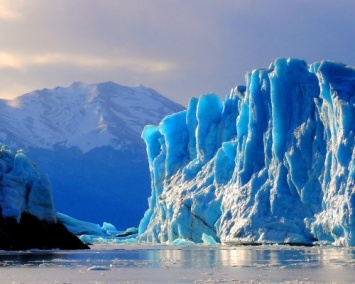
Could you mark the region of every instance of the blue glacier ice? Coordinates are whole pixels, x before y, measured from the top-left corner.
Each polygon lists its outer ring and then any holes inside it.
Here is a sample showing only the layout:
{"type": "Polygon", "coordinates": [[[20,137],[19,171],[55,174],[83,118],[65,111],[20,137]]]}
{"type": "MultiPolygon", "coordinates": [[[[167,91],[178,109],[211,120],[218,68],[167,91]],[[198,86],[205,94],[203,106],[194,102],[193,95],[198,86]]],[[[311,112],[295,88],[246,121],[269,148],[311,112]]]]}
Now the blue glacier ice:
{"type": "Polygon", "coordinates": [[[104,221],[101,227],[99,224],[79,220],[62,213],[57,212],[57,216],[58,220],[65,225],[66,228],[72,233],[78,236],[81,241],[88,244],[129,244],[136,243],[136,239],[138,231],[137,228],[132,227],[128,228],[124,231],[120,231],[112,224],[104,221]]]}
{"type": "Polygon", "coordinates": [[[12,152],[7,146],[3,145],[0,148],[0,208],[2,217],[16,219],[19,223],[23,213],[27,213],[36,217],[41,221],[52,223],[57,221],[55,208],[52,197],[52,193],[49,178],[46,174],[41,174],[35,163],[28,159],[21,149],[16,152],[12,152]]]}
{"type": "Polygon", "coordinates": [[[152,194],[148,201],[149,207],[140,223],[138,240],[144,242],[172,243],[183,240],[199,243],[216,241],[229,244],[265,244],[269,243],[292,244],[331,244],[349,246],[355,246],[355,155],[354,144],[355,122],[355,68],[339,63],[324,61],[308,65],[302,59],[276,59],[267,69],[255,70],[246,74],[246,86],[236,86],[223,102],[217,95],[211,94],[191,99],[187,110],[168,116],[157,126],[145,126],[142,136],[146,143],[151,177],[152,194]]]}
{"type": "Polygon", "coordinates": [[[37,165],[25,155],[24,150],[11,151],[8,146],[0,145],[0,250],[21,251],[31,249],[64,249],[68,250],[77,249],[88,249],[89,247],[81,242],[74,234],[70,233],[58,219],[52,196],[52,190],[49,178],[47,174],[41,174],[37,165]]]}

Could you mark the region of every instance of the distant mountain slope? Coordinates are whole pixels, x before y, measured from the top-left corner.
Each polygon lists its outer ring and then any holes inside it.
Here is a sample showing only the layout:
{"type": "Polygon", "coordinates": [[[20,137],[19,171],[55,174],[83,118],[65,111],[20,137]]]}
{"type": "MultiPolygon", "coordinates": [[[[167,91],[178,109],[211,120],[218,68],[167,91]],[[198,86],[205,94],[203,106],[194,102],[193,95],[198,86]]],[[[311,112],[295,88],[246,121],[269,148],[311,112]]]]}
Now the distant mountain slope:
{"type": "Polygon", "coordinates": [[[12,100],[0,100],[0,141],[15,149],[20,148],[24,149],[27,155],[39,165],[43,172],[47,172],[52,182],[53,193],[57,210],[77,218],[94,222],[110,221],[118,227],[136,226],[147,206],[147,201],[150,191],[150,179],[144,144],[140,136],[145,125],[158,123],[164,116],[182,110],[183,107],[169,100],[150,88],[142,87],[126,87],[110,82],[95,84],[86,84],[78,82],[67,88],[59,87],[51,90],[45,89],[29,93],[12,100]]]}

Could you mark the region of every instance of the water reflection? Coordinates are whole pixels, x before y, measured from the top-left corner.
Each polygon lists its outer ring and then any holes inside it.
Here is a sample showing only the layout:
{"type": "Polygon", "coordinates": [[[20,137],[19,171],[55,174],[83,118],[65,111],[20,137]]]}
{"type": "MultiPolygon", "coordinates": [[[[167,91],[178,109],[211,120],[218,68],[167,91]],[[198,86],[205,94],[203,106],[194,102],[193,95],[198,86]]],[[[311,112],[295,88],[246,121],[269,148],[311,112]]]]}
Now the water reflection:
{"type": "Polygon", "coordinates": [[[31,252],[4,252],[0,253],[0,266],[5,267],[21,266],[80,267],[105,266],[113,268],[130,267],[137,268],[141,267],[150,268],[168,268],[172,267],[188,269],[191,268],[201,268],[206,269],[226,267],[290,267],[301,268],[305,266],[310,267],[335,267],[340,266],[355,267],[355,249],[348,248],[326,247],[301,247],[271,246],[249,247],[244,246],[234,247],[198,247],[148,246],[115,247],[103,248],[95,245],[90,251],[53,251],[41,252],[37,251],[31,252]]]}
{"type": "Polygon", "coordinates": [[[295,266],[308,264],[306,266],[319,266],[339,264],[343,263],[355,264],[355,249],[346,248],[328,247],[289,247],[285,246],[275,247],[251,247],[221,248],[220,252],[223,265],[231,267],[256,266],[288,266],[292,265],[295,266]]]}
{"type": "Polygon", "coordinates": [[[24,265],[35,264],[39,265],[45,262],[51,262],[56,258],[56,254],[49,251],[45,251],[47,252],[4,252],[0,253],[0,266],[19,266],[24,265]]]}

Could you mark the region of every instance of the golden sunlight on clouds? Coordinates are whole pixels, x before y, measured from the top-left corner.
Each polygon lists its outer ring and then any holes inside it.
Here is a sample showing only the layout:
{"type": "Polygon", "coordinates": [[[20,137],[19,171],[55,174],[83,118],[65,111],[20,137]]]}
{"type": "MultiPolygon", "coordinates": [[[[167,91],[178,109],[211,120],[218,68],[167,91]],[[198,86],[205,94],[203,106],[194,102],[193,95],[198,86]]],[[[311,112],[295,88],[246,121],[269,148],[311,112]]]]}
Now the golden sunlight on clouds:
{"type": "Polygon", "coordinates": [[[19,69],[23,67],[24,63],[22,59],[18,56],[17,55],[5,52],[0,52],[0,69],[5,68],[10,68],[19,69]]]}
{"type": "Polygon", "coordinates": [[[37,65],[60,64],[74,65],[81,66],[85,66],[99,68],[123,68],[134,71],[166,72],[171,70],[175,68],[174,64],[165,61],[159,60],[153,60],[142,58],[128,58],[130,57],[121,58],[117,57],[111,58],[91,57],[91,56],[68,54],[53,53],[51,54],[44,54],[35,56],[29,60],[29,64],[37,65]]]}
{"type": "Polygon", "coordinates": [[[167,61],[142,58],[124,57],[104,58],[87,56],[83,55],[70,54],[52,53],[36,55],[25,55],[6,52],[0,52],[0,69],[6,68],[19,69],[23,69],[29,67],[45,65],[55,65],[60,64],[92,67],[99,68],[120,68],[138,72],[153,72],[157,73],[170,71],[176,68],[175,64],[167,61]]]}
{"type": "Polygon", "coordinates": [[[19,0],[0,0],[0,20],[11,21],[18,20],[21,16],[21,9],[23,1],[19,0]]]}
{"type": "Polygon", "coordinates": [[[21,86],[17,86],[13,84],[8,85],[10,86],[6,86],[6,88],[2,88],[0,91],[0,98],[4,98],[8,100],[10,100],[6,103],[14,107],[20,108],[20,105],[19,105],[17,100],[14,100],[15,98],[28,92],[34,90],[34,86],[31,85],[21,84],[21,86]]]}
{"type": "MultiPolygon", "coordinates": [[[[56,76],[58,70],[68,70],[69,74],[71,69],[80,70],[84,73],[93,71],[101,73],[108,74],[119,71],[125,73],[134,74],[131,76],[139,76],[146,73],[160,77],[162,73],[172,72],[176,70],[178,66],[172,61],[163,60],[130,56],[125,56],[97,57],[83,54],[63,53],[53,53],[33,54],[22,52],[17,52],[6,50],[0,50],[0,71],[2,75],[1,79],[2,87],[0,91],[0,98],[11,99],[28,92],[48,85],[48,83],[44,83],[40,80],[32,80],[32,74],[40,73],[44,71],[47,77],[56,76]]],[[[73,76],[72,82],[76,80],[76,76],[73,76]]],[[[63,81],[57,80],[59,85],[63,81]]],[[[15,102],[10,102],[18,107],[15,102]]],[[[53,84],[57,83],[50,83],[49,85],[53,84]]]]}
{"type": "Polygon", "coordinates": [[[33,56],[30,60],[31,63],[35,65],[61,64],[65,63],[66,64],[72,65],[93,66],[103,65],[107,62],[104,60],[99,58],[95,58],[82,56],[64,54],[56,53],[51,53],[49,54],[44,54],[33,56]]]}

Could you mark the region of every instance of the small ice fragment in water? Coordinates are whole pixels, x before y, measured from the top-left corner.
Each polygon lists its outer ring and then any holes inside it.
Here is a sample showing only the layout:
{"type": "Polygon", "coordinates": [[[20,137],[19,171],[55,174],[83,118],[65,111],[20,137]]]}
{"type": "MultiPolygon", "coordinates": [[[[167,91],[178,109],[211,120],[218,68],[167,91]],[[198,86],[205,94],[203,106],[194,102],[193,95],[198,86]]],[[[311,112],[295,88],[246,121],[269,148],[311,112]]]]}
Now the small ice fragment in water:
{"type": "Polygon", "coordinates": [[[89,267],[88,270],[91,271],[103,271],[110,270],[110,268],[103,266],[91,266],[93,267],[89,267]]]}
{"type": "Polygon", "coordinates": [[[218,244],[213,237],[204,233],[202,235],[202,240],[205,245],[218,245],[218,244]]]}

